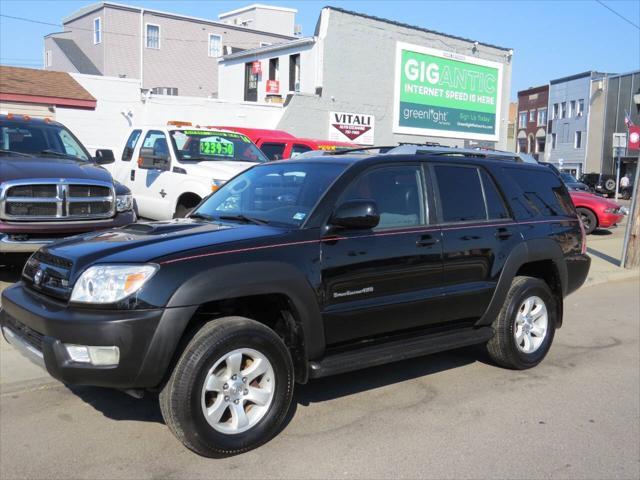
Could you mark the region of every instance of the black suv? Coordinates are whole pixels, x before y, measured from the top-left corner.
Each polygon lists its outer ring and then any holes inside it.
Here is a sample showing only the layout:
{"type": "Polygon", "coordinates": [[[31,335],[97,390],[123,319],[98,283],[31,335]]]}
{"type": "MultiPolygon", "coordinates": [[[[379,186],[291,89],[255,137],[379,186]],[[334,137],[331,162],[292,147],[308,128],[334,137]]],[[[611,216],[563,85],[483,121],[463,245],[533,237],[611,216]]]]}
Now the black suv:
{"type": "Polygon", "coordinates": [[[563,315],[563,298],[583,284],[591,261],[585,253],[585,236],[565,186],[550,169],[477,152],[440,149],[416,155],[368,155],[353,153],[262,164],[241,173],[203,201],[188,218],[129,226],[61,241],[36,252],[26,264],[21,281],[3,291],[0,321],[6,339],[64,383],[116,387],[138,396],[146,390],[159,390],[161,410],[167,425],[187,447],[207,457],[241,453],[265,442],[281,428],[292,399],[294,383],[473,344],[486,344],[489,355],[500,366],[521,370],[537,365],[547,353],[563,315]]]}
{"type": "Polygon", "coordinates": [[[594,173],[581,174],[579,181],[589,187],[592,192],[610,197],[614,196],[616,187],[616,178],[614,175],[594,173]]]}

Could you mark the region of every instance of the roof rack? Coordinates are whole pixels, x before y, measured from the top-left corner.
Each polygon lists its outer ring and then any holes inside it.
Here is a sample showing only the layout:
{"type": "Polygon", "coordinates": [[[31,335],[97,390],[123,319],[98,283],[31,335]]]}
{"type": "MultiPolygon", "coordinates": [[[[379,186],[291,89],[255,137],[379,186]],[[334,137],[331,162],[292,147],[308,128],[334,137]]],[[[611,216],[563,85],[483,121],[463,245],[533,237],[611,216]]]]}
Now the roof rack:
{"type": "Polygon", "coordinates": [[[419,144],[404,143],[386,153],[390,154],[399,155],[419,155],[423,154],[443,156],[454,156],[478,158],[487,158],[524,163],[526,161],[516,153],[484,148],[463,148],[429,144],[425,145],[419,144]]]}

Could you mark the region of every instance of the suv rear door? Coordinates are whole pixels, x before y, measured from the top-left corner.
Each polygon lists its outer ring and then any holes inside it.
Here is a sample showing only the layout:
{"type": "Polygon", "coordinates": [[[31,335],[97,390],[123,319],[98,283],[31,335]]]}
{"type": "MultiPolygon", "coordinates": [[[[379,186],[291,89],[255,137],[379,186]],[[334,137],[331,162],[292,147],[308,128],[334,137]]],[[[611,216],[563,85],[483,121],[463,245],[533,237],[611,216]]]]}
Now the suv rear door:
{"type": "Polygon", "coordinates": [[[380,224],[372,230],[339,230],[340,239],[322,244],[322,283],[325,301],[323,307],[326,342],[330,345],[424,326],[441,321],[438,306],[442,276],[442,252],[440,229],[431,225],[425,185],[426,170],[418,163],[371,167],[357,176],[345,190],[336,205],[349,200],[363,199],[374,200],[380,213],[380,224]]]}
{"type": "Polygon", "coordinates": [[[437,217],[442,230],[444,275],[443,280],[444,296],[443,321],[452,321],[476,319],[484,313],[490,301],[504,262],[510,252],[520,241],[519,226],[515,223],[495,182],[488,170],[480,166],[473,165],[436,163],[431,166],[437,197],[437,217]]]}

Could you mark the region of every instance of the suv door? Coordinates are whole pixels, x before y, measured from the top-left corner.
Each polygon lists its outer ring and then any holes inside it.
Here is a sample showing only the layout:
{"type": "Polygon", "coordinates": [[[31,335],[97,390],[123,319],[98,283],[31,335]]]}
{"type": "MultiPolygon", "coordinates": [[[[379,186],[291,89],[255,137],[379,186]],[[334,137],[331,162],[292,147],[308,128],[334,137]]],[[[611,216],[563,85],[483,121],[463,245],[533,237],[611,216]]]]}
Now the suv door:
{"type": "Polygon", "coordinates": [[[428,204],[425,193],[425,172],[420,164],[400,164],[391,166],[373,167],[359,175],[344,192],[336,205],[350,200],[363,199],[374,200],[378,205],[380,224],[372,230],[339,230],[339,240],[323,242],[321,255],[322,263],[322,284],[324,296],[323,314],[326,341],[329,345],[427,325],[440,322],[439,310],[435,308],[442,278],[442,254],[439,228],[430,226],[428,204]]]}
{"type": "Polygon", "coordinates": [[[443,281],[444,292],[443,321],[466,320],[476,319],[484,313],[490,301],[503,265],[509,253],[520,241],[519,227],[514,221],[491,175],[482,167],[471,165],[436,164],[431,167],[437,195],[437,210],[439,223],[442,227],[444,276],[443,281]]]}
{"type": "Polygon", "coordinates": [[[137,152],[143,148],[152,150],[155,157],[162,158],[169,160],[169,170],[163,170],[152,168],[142,168],[139,162],[131,162],[136,166],[132,170],[134,190],[139,216],[157,220],[170,219],[174,214],[175,200],[171,194],[174,190],[170,182],[174,176],[170,168],[171,158],[170,142],[165,132],[158,130],[148,130],[137,152]]]}

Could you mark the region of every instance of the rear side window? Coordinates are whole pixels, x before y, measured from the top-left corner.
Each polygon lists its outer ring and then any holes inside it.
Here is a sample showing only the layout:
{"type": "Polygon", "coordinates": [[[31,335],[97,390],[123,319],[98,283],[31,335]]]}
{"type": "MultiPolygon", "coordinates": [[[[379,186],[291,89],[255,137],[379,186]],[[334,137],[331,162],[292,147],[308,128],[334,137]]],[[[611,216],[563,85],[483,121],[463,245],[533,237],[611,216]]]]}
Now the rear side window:
{"type": "Polygon", "coordinates": [[[544,170],[524,168],[507,168],[503,170],[516,182],[523,192],[526,208],[533,216],[540,215],[547,217],[564,216],[575,216],[572,202],[567,191],[559,177],[549,170],[544,170]]]}
{"type": "Polygon", "coordinates": [[[494,182],[484,170],[480,170],[481,177],[484,191],[488,215],[488,219],[505,219],[510,217],[502,197],[498,191],[494,182]]]}
{"type": "Polygon", "coordinates": [[[134,130],[130,135],[127,141],[121,157],[121,161],[130,161],[132,157],[136,144],[141,134],[141,130],[134,130]]]}
{"type": "Polygon", "coordinates": [[[444,165],[434,166],[436,179],[438,184],[440,203],[444,222],[457,222],[479,220],[487,220],[487,215],[478,168],[472,167],[444,165]]]}
{"type": "Polygon", "coordinates": [[[266,155],[269,160],[278,160],[282,159],[284,155],[285,145],[284,143],[264,143],[260,148],[265,155],[266,155]]]}

